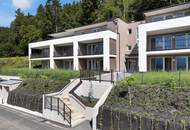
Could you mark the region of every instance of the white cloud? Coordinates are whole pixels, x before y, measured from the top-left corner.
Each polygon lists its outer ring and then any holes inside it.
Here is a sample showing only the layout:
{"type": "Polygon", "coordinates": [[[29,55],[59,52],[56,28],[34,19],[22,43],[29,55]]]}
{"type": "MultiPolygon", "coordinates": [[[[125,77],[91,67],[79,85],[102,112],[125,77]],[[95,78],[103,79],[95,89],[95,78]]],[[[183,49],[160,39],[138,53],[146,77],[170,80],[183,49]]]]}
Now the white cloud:
{"type": "Polygon", "coordinates": [[[31,4],[29,0],[12,0],[13,5],[17,8],[25,9],[29,8],[31,4]]]}

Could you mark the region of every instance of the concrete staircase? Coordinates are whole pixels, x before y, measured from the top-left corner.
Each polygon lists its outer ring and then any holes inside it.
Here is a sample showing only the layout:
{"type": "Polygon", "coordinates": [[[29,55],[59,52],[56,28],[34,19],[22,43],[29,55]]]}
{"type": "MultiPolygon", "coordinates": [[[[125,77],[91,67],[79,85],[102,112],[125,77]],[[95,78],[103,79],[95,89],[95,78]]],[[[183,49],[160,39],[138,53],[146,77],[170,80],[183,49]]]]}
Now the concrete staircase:
{"type": "Polygon", "coordinates": [[[70,100],[70,96],[66,95],[65,96],[61,96],[60,98],[71,110],[71,126],[74,127],[80,124],[86,120],[85,115],[86,114],[84,114],[73,105],[70,100]]]}

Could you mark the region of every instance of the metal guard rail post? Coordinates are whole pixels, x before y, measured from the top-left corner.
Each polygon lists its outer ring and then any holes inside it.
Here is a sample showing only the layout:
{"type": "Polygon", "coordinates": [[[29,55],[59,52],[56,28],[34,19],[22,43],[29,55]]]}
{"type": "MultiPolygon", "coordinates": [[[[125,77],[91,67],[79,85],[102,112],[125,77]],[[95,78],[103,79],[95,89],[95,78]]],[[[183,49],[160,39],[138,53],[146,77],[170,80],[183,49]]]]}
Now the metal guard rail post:
{"type": "Polygon", "coordinates": [[[58,98],[50,96],[45,96],[45,101],[44,106],[45,104],[44,108],[47,109],[51,110],[52,111],[57,111],[59,116],[60,114],[63,118],[65,122],[66,121],[69,123],[70,127],[72,126],[71,121],[72,121],[71,110],[63,101],[58,98]],[[57,105],[54,109],[53,104],[53,99],[57,99],[55,100],[57,104],[55,105],[57,105]],[[63,110],[61,113],[60,108],[60,103],[64,104],[63,105],[63,109],[61,110],[63,110]],[[50,99],[50,102],[47,100],[50,99]]]}

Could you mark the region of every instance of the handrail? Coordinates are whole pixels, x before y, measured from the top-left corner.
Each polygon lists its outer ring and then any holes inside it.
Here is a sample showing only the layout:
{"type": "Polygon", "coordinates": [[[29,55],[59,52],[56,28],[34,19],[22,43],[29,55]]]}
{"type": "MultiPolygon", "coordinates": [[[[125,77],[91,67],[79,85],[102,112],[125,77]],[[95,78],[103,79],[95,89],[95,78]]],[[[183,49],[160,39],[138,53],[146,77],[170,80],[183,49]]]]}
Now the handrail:
{"type": "Polygon", "coordinates": [[[59,93],[58,96],[60,94],[67,88],[75,81],[78,79],[74,79],[66,85],[59,93]]]}
{"type": "Polygon", "coordinates": [[[50,96],[45,96],[45,97],[44,101],[45,99],[44,107],[45,109],[49,109],[49,110],[53,111],[53,110],[58,112],[58,116],[60,114],[63,118],[65,122],[66,120],[69,124],[71,128],[72,125],[71,123],[72,123],[71,109],[59,98],[50,96]],[[56,101],[55,103],[57,104],[53,105],[53,99],[57,100],[56,101]],[[46,99],[50,98],[50,102],[46,99]],[[62,104],[62,108],[61,106],[62,104]],[[51,107],[48,107],[49,106],[51,107]]]}
{"type": "Polygon", "coordinates": [[[104,71],[98,70],[100,71],[92,70],[82,70],[84,71],[80,70],[80,80],[89,80],[102,82],[102,81],[114,83],[114,78],[113,74],[114,74],[113,70],[108,71],[104,71]],[[102,78],[103,74],[110,74],[110,78],[106,79],[104,79],[102,78]]]}
{"type": "Polygon", "coordinates": [[[70,94],[72,99],[73,99],[84,109],[86,109],[85,105],[75,96],[72,94],[70,94]]]}
{"type": "Polygon", "coordinates": [[[72,98],[81,106],[85,109],[87,108],[85,106],[80,99],[75,93],[74,91],[82,84],[82,81],[81,81],[68,93],[71,94],[71,98],[72,98]]]}

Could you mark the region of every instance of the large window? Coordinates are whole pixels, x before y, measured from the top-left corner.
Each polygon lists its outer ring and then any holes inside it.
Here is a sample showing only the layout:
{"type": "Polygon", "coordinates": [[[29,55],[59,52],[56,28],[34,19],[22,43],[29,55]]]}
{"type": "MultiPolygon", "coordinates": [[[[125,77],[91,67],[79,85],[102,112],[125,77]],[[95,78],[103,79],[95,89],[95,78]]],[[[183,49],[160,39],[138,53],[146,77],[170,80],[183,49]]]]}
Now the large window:
{"type": "Polygon", "coordinates": [[[157,50],[155,51],[161,50],[165,50],[172,49],[172,36],[171,35],[167,35],[165,36],[158,36],[151,39],[151,50],[157,50]]]}
{"type": "Polygon", "coordinates": [[[176,48],[178,49],[182,49],[187,47],[186,44],[186,35],[182,34],[178,35],[176,35],[176,40],[175,38],[176,44],[176,48]]]}
{"type": "Polygon", "coordinates": [[[160,21],[164,20],[164,16],[157,16],[152,18],[152,22],[160,21]]]}
{"type": "Polygon", "coordinates": [[[176,59],[176,66],[177,70],[186,70],[187,68],[187,59],[189,59],[185,56],[177,56],[176,59]]]}
{"type": "Polygon", "coordinates": [[[166,49],[172,49],[172,36],[170,35],[166,35],[168,36],[164,36],[164,49],[168,50],[166,49]]]}
{"type": "Polygon", "coordinates": [[[183,17],[184,16],[184,12],[177,12],[175,16],[176,17],[183,17]]]}
{"type": "Polygon", "coordinates": [[[187,36],[187,43],[189,49],[190,47],[190,32],[187,36]]]}
{"type": "Polygon", "coordinates": [[[155,57],[157,58],[152,58],[151,61],[151,67],[152,71],[158,71],[163,70],[163,58],[161,57],[155,57]]]}
{"type": "Polygon", "coordinates": [[[162,50],[163,48],[163,40],[162,36],[158,36],[151,39],[151,50],[162,50]]]}

